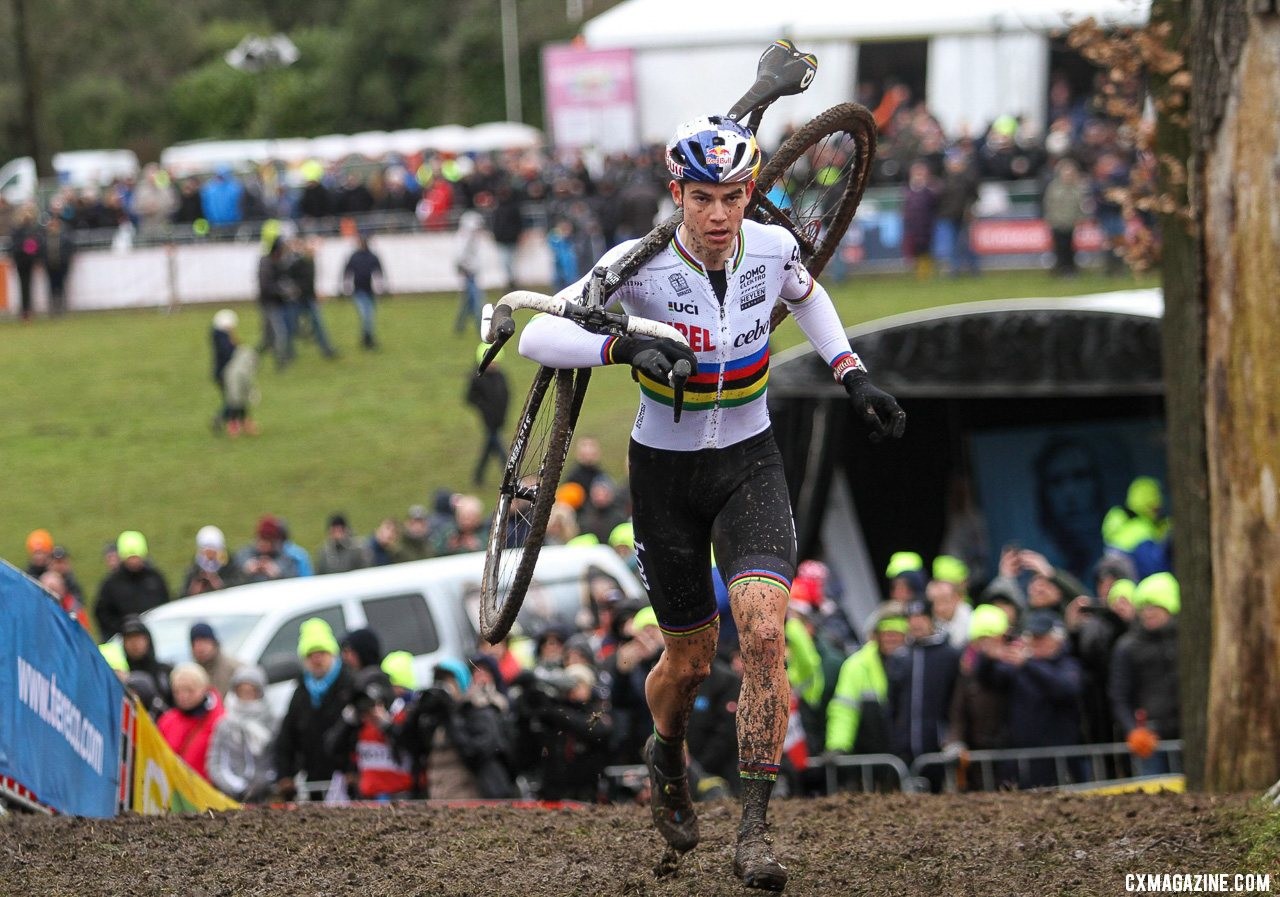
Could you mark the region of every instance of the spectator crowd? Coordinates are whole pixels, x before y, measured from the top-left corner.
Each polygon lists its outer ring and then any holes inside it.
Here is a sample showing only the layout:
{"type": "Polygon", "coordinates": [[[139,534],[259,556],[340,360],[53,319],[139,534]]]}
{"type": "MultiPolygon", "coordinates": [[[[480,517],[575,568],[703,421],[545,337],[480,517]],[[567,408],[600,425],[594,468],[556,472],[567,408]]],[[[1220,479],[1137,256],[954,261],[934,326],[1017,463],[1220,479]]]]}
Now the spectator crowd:
{"type": "MultiPolygon", "coordinates": [[[[302,234],[338,233],[343,219],[354,220],[365,235],[385,229],[456,227],[466,211],[480,213],[503,259],[509,285],[515,285],[514,254],[522,235],[532,227],[545,235],[554,259],[555,287],[573,282],[609,245],[647,233],[665,208],[666,172],[662,146],[647,146],[630,153],[599,154],[541,149],[468,154],[428,151],[406,156],[304,163],[293,171],[273,162],[237,171],[224,165],[203,176],[173,177],[156,163],[145,166],[136,179],[122,179],[104,188],[60,188],[39,208],[33,203],[15,209],[0,197],[0,242],[6,242],[24,287],[36,266],[49,270],[55,311],[62,310],[62,288],[77,244],[125,229],[131,242],[218,237],[254,238],[269,221],[291,221],[302,234]]],[[[1034,183],[1042,215],[1054,233],[1055,274],[1075,274],[1075,251],[1068,237],[1085,219],[1095,219],[1103,233],[1106,271],[1121,272],[1125,247],[1153,224],[1123,199],[1125,186],[1154,184],[1155,160],[1132,127],[1107,113],[1102,92],[1079,95],[1063,75],[1052,77],[1043,131],[1022,115],[1000,115],[977,131],[947,134],[927,104],[898,83],[860,84],[857,97],[872,109],[881,133],[870,184],[902,189],[902,256],[922,274],[932,273],[935,259],[947,264],[953,274],[978,272],[969,237],[982,182],[1034,183]]],[[[1138,88],[1122,84],[1122,94],[1138,88]]]]}
{"type": "MultiPolygon", "coordinates": [[[[302,623],[296,647],[302,670],[284,718],[274,719],[265,698],[265,674],[225,654],[210,623],[190,627],[191,661],[171,667],[159,658],[142,614],[176,596],[203,594],[243,583],[334,573],[485,549],[487,522],[480,498],[441,490],[432,507],[413,506],[403,520],[388,516],[362,537],[341,512],[329,517],[324,541],[311,552],[294,542],[284,519],[264,514],[249,543],[234,549],[214,524],[198,531],[191,563],[174,584],[149,562],[145,535],[127,530],[106,547],[109,569],[91,609],[104,655],[155,716],[173,748],[218,787],[240,800],[307,797],[335,801],[426,796],[441,798],[644,799],[645,776],[631,772],[653,727],[645,699],[645,679],[664,648],[654,611],[597,567],[587,571],[580,610],[572,621],[554,618],[438,664],[429,681],[418,681],[409,654],[384,654],[375,631],[335,632],[319,617],[302,623]]],[[[969,573],[981,562],[904,550],[893,554],[885,571],[883,600],[867,620],[850,621],[840,600],[845,589],[820,560],[803,560],[794,579],[785,633],[792,709],[782,787],[795,795],[826,790],[825,774],[811,759],[863,754],[895,754],[905,765],[926,756],[922,774],[938,790],[950,763],[967,789],[1062,785],[1053,760],[967,766],[969,751],[1128,743],[1129,753],[1107,759],[1110,776],[1169,771],[1169,757],[1157,745],[1180,737],[1176,668],[1179,587],[1169,570],[1169,523],[1159,482],[1141,476],[1098,524],[1107,547],[1084,584],[1036,551],[1009,545],[1001,552],[996,576],[981,582],[969,573]]],[[[726,591],[713,567],[712,576],[722,608],[720,648],[694,707],[687,745],[698,795],[724,795],[737,789],[735,712],[742,672],[726,591]]],[[[599,444],[582,438],[553,506],[546,544],[609,544],[633,568],[636,563],[625,493],[602,466],[599,444]]],[[[92,628],[69,553],[42,529],[27,538],[28,570],[87,629],[92,628]]],[[[1093,774],[1074,758],[1068,765],[1070,780],[1085,781],[1093,774]]]]}

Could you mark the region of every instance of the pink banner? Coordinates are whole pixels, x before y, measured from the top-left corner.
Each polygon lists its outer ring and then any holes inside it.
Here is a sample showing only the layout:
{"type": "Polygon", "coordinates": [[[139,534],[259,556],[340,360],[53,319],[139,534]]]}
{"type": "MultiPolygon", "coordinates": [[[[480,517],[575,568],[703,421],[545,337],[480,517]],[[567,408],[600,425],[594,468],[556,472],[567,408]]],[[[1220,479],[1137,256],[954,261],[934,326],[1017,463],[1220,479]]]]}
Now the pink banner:
{"type": "Polygon", "coordinates": [[[555,144],[559,147],[577,147],[592,146],[607,150],[633,150],[637,144],[634,71],[632,51],[627,49],[590,50],[576,45],[547,45],[543,51],[543,77],[547,119],[555,144]]]}

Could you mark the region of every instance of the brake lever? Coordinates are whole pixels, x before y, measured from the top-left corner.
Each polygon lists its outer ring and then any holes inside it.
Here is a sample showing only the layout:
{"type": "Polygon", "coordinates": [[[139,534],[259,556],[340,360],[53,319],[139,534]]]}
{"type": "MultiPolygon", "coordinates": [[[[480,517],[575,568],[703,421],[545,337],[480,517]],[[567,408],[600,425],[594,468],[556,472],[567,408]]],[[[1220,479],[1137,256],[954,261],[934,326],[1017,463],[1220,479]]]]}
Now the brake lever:
{"type": "Polygon", "coordinates": [[[674,422],[679,423],[681,419],[684,397],[685,384],[692,371],[689,361],[681,359],[676,361],[669,376],[669,383],[673,389],[673,400],[674,422]]]}

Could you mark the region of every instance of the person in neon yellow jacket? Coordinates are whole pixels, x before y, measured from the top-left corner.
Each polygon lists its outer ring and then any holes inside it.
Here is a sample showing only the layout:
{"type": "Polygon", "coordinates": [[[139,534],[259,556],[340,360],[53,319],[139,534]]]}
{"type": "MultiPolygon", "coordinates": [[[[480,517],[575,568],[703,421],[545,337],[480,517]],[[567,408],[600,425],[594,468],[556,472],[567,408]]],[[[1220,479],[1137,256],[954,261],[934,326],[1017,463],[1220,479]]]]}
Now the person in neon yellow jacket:
{"type": "Polygon", "coordinates": [[[1171,521],[1165,514],[1163,490],[1159,481],[1150,476],[1139,476],[1132,481],[1128,489],[1124,505],[1112,507],[1103,518],[1101,529],[1103,540],[1108,551],[1117,552],[1132,559],[1137,569],[1138,580],[1159,572],[1167,572],[1171,569],[1168,548],[1171,521]]]}
{"type": "Polygon", "coordinates": [[[784,629],[787,654],[786,664],[788,679],[791,687],[809,707],[816,708],[820,706],[825,685],[820,653],[808,628],[797,612],[788,613],[784,629]]]}
{"type": "Polygon", "coordinates": [[[884,659],[905,645],[907,622],[900,605],[886,602],[877,613],[872,629],[873,637],[861,648],[847,659],[841,668],[833,697],[827,708],[826,750],[841,753],[851,753],[856,742],[862,715],[862,702],[870,697],[882,704],[887,701],[888,685],[884,664],[884,659]]]}

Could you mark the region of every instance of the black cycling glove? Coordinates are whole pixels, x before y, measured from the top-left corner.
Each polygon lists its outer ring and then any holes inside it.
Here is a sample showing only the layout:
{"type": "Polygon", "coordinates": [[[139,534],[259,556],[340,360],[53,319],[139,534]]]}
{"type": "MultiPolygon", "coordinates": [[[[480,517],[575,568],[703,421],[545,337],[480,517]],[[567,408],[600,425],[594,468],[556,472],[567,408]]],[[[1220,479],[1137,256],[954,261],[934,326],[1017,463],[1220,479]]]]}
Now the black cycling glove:
{"type": "Polygon", "coordinates": [[[615,363],[626,363],[631,365],[633,378],[638,379],[638,374],[643,373],[648,377],[666,385],[674,364],[681,359],[689,363],[691,372],[697,372],[697,358],[688,346],[668,338],[640,338],[624,336],[616,339],[610,350],[610,358],[615,363]]]}
{"type": "Polygon", "coordinates": [[[894,397],[872,384],[868,374],[862,370],[852,370],[845,374],[841,381],[854,405],[855,414],[869,427],[871,441],[879,441],[885,437],[900,438],[905,430],[906,415],[894,397]]]}

